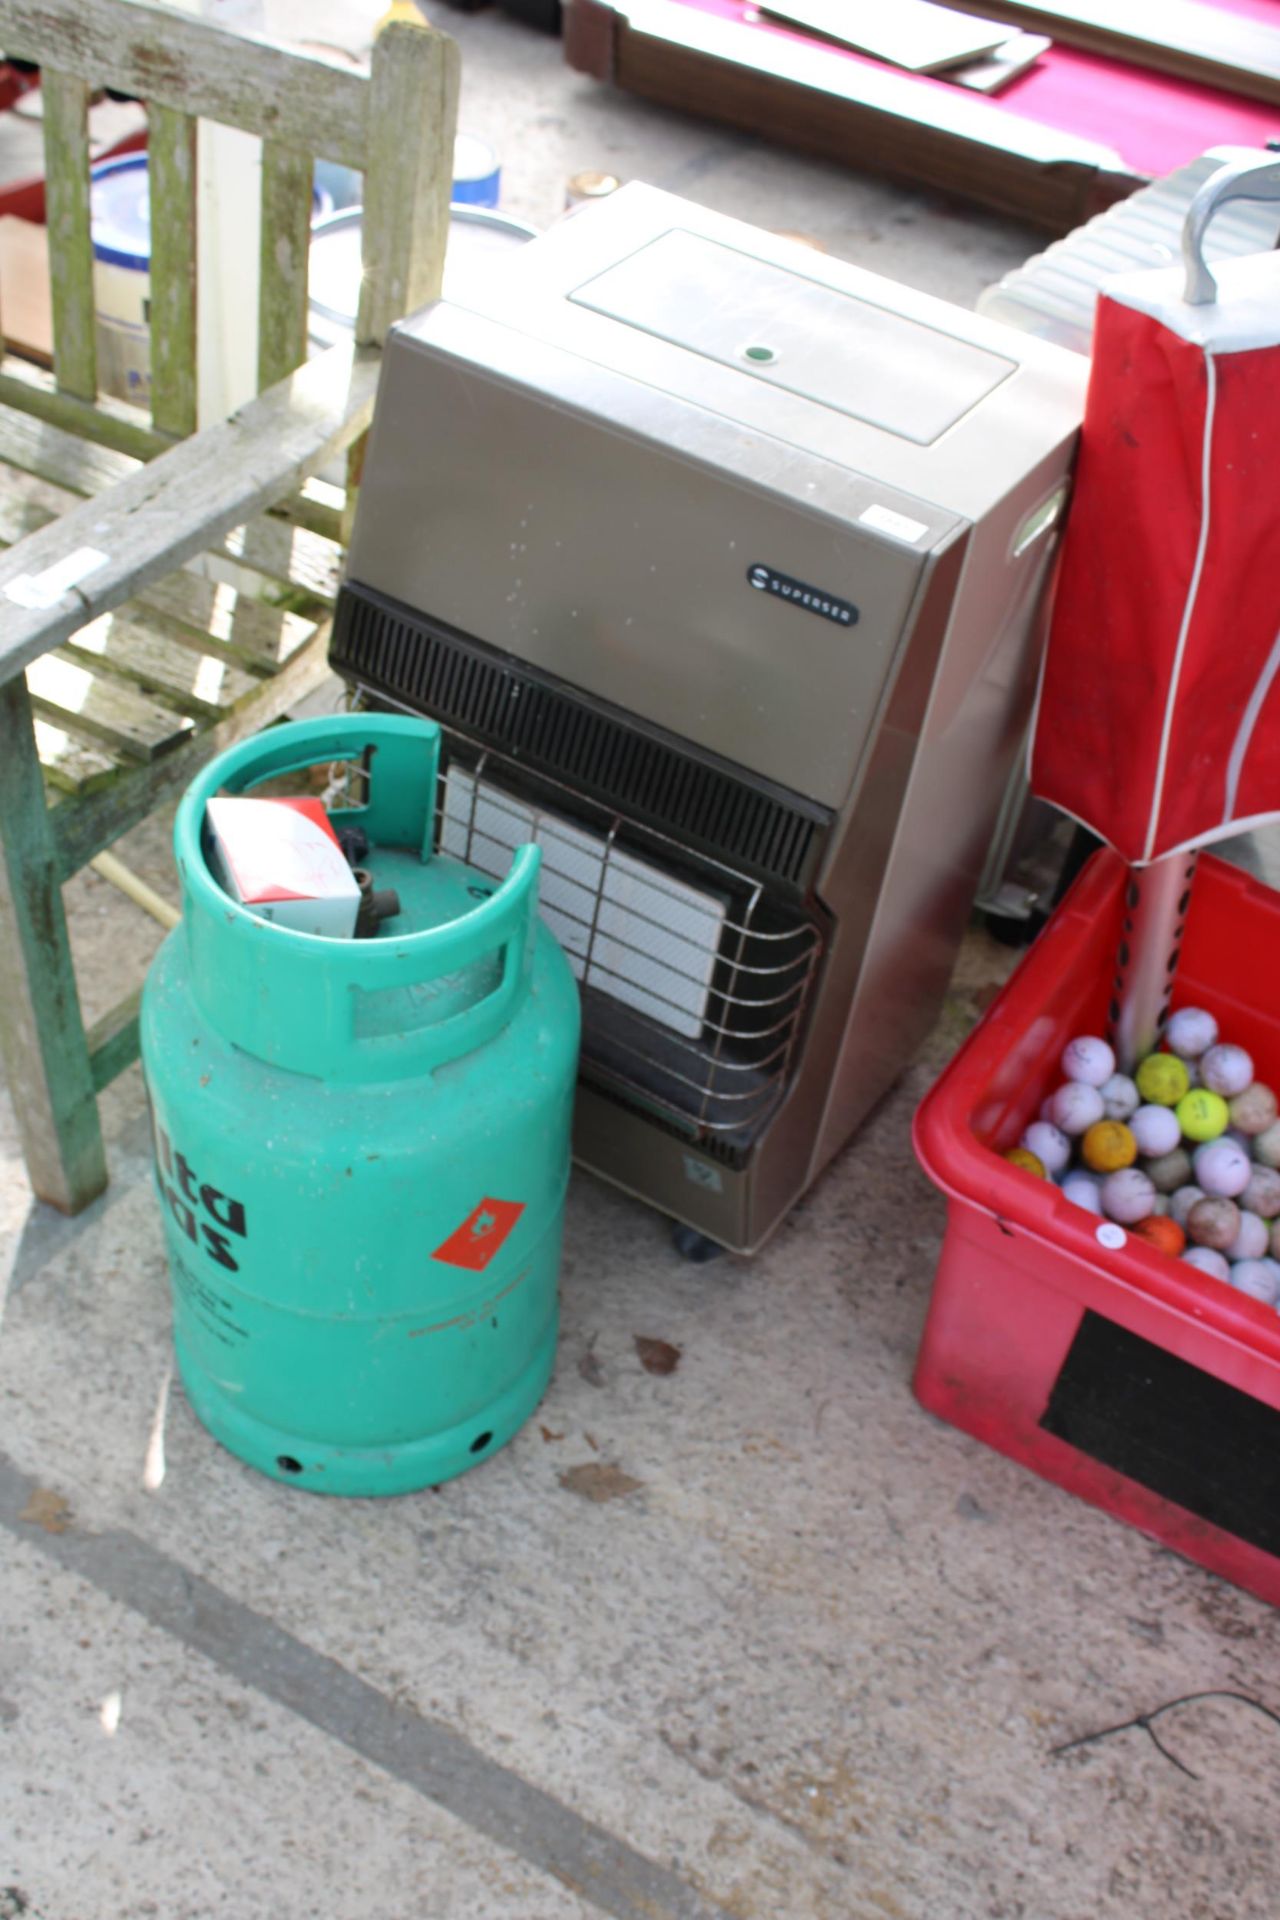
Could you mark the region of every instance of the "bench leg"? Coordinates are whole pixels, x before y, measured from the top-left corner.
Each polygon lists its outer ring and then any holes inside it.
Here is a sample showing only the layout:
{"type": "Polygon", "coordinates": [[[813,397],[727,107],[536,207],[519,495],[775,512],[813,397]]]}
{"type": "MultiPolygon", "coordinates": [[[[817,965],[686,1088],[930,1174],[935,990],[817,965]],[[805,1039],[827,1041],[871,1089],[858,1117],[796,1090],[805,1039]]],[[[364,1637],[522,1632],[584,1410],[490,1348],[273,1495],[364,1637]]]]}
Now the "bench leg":
{"type": "Polygon", "coordinates": [[[20,676],[0,689],[0,1045],[32,1186],[38,1197],[69,1213],[76,1213],[106,1187],[107,1172],[93,1079],[69,947],[59,872],[47,811],[25,680],[20,676]]]}

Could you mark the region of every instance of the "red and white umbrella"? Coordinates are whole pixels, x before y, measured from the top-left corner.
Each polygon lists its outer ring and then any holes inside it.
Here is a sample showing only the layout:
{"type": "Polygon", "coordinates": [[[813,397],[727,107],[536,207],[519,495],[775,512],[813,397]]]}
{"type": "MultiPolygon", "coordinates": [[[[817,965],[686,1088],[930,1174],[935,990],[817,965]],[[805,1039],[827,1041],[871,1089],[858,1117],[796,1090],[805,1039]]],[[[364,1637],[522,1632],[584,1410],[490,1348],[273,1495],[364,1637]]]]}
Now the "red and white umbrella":
{"type": "Polygon", "coordinates": [[[1125,984],[1116,1038],[1129,1060],[1154,1045],[1172,983],[1171,959],[1198,848],[1280,815],[1280,253],[1221,262],[1211,275],[1201,254],[1204,230],[1215,211],[1230,199],[1280,200],[1280,161],[1261,159],[1220,169],[1193,199],[1183,232],[1183,266],[1121,275],[1100,296],[1079,463],[1033,732],[1030,786],[1116,848],[1132,864],[1131,933],[1121,954],[1125,984]]]}

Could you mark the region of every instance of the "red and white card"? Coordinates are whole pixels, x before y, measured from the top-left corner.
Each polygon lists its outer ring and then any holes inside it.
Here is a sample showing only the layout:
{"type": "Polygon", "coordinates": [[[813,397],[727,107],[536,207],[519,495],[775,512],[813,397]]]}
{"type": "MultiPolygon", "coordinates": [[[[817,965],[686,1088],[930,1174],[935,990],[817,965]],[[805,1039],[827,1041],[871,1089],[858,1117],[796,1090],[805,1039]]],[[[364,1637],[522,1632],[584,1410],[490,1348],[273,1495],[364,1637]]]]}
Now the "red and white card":
{"type": "Polygon", "coordinates": [[[359,887],[319,799],[218,797],[206,803],[211,872],[231,897],[259,916],[296,931],[333,938],[352,937],[359,903],[359,887]]]}

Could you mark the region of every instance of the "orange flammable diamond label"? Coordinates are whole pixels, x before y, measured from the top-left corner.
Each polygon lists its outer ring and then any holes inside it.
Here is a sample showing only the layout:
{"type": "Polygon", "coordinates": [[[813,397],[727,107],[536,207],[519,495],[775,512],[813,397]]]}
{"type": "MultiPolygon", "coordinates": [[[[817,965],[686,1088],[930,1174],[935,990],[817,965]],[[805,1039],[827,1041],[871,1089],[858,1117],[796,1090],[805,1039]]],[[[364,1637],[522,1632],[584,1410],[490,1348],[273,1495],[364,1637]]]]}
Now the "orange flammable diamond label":
{"type": "Polygon", "coordinates": [[[477,1272],[483,1271],[508,1238],[524,1210],[524,1204],[485,1197],[468,1217],[432,1254],[432,1259],[477,1272]]]}

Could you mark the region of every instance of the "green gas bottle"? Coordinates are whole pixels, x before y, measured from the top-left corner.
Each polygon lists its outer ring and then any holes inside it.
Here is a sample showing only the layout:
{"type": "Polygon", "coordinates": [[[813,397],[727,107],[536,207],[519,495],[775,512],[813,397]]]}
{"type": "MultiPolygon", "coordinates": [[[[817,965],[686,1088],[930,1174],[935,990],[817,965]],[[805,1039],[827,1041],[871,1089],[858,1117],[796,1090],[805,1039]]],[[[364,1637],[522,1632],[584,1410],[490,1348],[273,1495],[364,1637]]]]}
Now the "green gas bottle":
{"type": "Polygon", "coordinates": [[[154,960],[141,1003],[142,1056],[153,1116],[157,1183],[172,1282],[176,1355],[191,1407],[224,1446],[267,1474],[316,1491],[365,1495],[399,1493],[439,1483],[482,1461],[511,1438],[539,1402],[552,1372],[558,1325],[558,1276],[579,1032],[578,990],[565,956],[537,915],[538,849],[520,847],[501,883],[432,849],[440,735],[435,724],[396,715],[354,715],[282,725],[215,758],[184,795],[174,829],[184,915],[154,960]],[[366,804],[332,814],[333,825],[363,827],[376,886],[398,891],[402,911],[367,939],[323,938],[281,927],[236,903],[212,876],[205,851],[205,803],[317,763],[360,761],[367,767],[366,804]]]}

